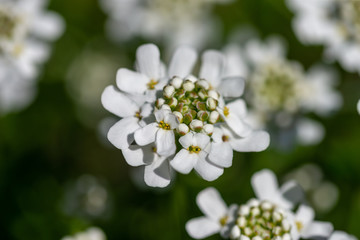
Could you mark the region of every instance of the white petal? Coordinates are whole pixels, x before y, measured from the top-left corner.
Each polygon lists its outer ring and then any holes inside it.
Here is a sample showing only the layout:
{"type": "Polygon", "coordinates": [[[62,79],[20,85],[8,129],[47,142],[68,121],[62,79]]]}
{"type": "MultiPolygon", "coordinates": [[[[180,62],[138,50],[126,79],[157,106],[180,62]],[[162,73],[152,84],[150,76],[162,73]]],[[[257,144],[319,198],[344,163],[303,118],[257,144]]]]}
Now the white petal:
{"type": "Polygon", "coordinates": [[[159,129],[156,134],[156,141],[157,153],[162,156],[169,156],[174,154],[176,150],[175,137],[173,130],[169,130],[159,129]]]}
{"type": "Polygon", "coordinates": [[[278,195],[279,192],[278,187],[278,183],[275,175],[272,171],[268,169],[264,169],[264,170],[259,171],[254,174],[251,179],[251,183],[254,191],[257,198],[261,200],[273,200],[274,196],[278,195]]]}
{"type": "Polygon", "coordinates": [[[229,143],[225,142],[221,143],[217,143],[213,142],[211,145],[211,149],[209,154],[208,157],[209,161],[219,166],[224,167],[226,168],[232,166],[233,152],[232,148],[229,143]]]}
{"type": "Polygon", "coordinates": [[[198,158],[197,159],[197,154],[193,153],[189,153],[189,151],[182,149],[175,155],[174,159],[170,161],[171,166],[177,171],[184,174],[187,174],[192,170],[196,163],[198,158]]]}
{"type": "Polygon", "coordinates": [[[205,149],[205,147],[209,144],[210,140],[210,137],[208,135],[201,133],[197,133],[193,135],[193,145],[196,146],[200,147],[201,149],[205,149]]]}
{"type": "Polygon", "coordinates": [[[170,182],[171,181],[170,170],[169,162],[166,157],[161,157],[157,156],[154,160],[152,164],[145,166],[144,178],[145,182],[148,186],[155,187],[166,187],[170,182]]]}
{"type": "Polygon", "coordinates": [[[117,71],[116,80],[117,85],[119,89],[125,92],[133,94],[142,94],[147,90],[147,86],[146,84],[150,81],[148,77],[143,74],[132,71],[125,68],[122,68],[117,71]]]}
{"type": "MultiPolygon", "coordinates": [[[[215,166],[215,165],[211,163],[206,160],[206,156],[201,156],[203,157],[199,157],[194,168],[199,175],[205,180],[209,181],[213,181],[223,174],[224,170],[223,168],[215,166]]],[[[206,154],[205,152],[204,155],[206,154]]]]}
{"type": "Polygon", "coordinates": [[[128,148],[130,144],[134,141],[134,135],[133,133],[141,127],[138,123],[138,119],[134,117],[128,117],[120,120],[114,125],[110,128],[108,133],[107,136],[109,141],[116,147],[120,149],[124,149],[128,148]]]}
{"type": "Polygon", "coordinates": [[[331,223],[327,222],[325,222],[315,221],[302,232],[301,236],[306,239],[316,237],[329,237],[333,230],[333,226],[331,223]]]}
{"type": "Polygon", "coordinates": [[[159,110],[154,113],[155,115],[156,121],[158,122],[163,121],[165,120],[165,116],[171,113],[171,111],[166,109],[161,109],[159,110]]]}
{"type": "Polygon", "coordinates": [[[239,77],[229,77],[224,79],[223,79],[219,86],[218,85],[217,89],[222,96],[225,97],[239,97],[243,94],[245,86],[245,82],[243,78],[239,77]]]}
{"type": "Polygon", "coordinates": [[[295,217],[296,221],[298,221],[303,224],[303,225],[306,229],[310,225],[314,218],[315,214],[314,210],[310,207],[305,205],[300,205],[300,206],[296,213],[295,217]]]}
{"type": "Polygon", "coordinates": [[[150,145],[141,147],[136,145],[132,145],[128,147],[130,148],[124,149],[122,151],[123,155],[127,163],[132,166],[136,166],[147,165],[153,162],[155,157],[155,155],[153,151],[152,150],[152,146],[150,145]]]}
{"type": "Polygon", "coordinates": [[[140,72],[144,74],[149,78],[151,79],[158,80],[160,77],[160,70],[161,66],[160,61],[160,52],[158,48],[158,47],[153,44],[144,44],[137,49],[136,56],[136,64],[139,71],[140,72]]]}
{"type": "Polygon", "coordinates": [[[136,112],[140,109],[139,108],[135,102],[134,102],[125,95],[122,93],[116,90],[114,86],[110,86],[106,87],[102,94],[101,99],[102,104],[106,110],[120,117],[126,117],[135,116],[136,112]]]}
{"type": "Polygon", "coordinates": [[[307,118],[303,118],[298,121],[296,126],[296,130],[297,138],[300,143],[304,145],[313,145],[318,143],[322,141],[325,135],[325,130],[323,126],[320,123],[313,120],[307,118]]]}
{"type": "Polygon", "coordinates": [[[37,16],[33,21],[33,23],[31,31],[33,33],[37,36],[48,40],[54,40],[60,36],[63,32],[65,27],[65,24],[61,16],[56,13],[52,12],[48,12],[37,16]]]}
{"type": "Polygon", "coordinates": [[[223,142],[222,138],[224,134],[222,129],[218,127],[215,127],[213,131],[213,135],[212,133],[211,138],[214,142],[218,143],[222,143],[223,142]]]}
{"type": "Polygon", "coordinates": [[[216,222],[217,222],[223,217],[227,214],[228,209],[226,204],[219,193],[215,188],[211,187],[210,187],[203,190],[197,195],[196,202],[200,209],[204,214],[206,216],[212,220],[216,222]]]}
{"type": "Polygon", "coordinates": [[[232,147],[235,151],[242,152],[257,152],[265,150],[269,145],[270,143],[270,137],[268,133],[264,131],[253,131],[251,134],[243,138],[231,138],[230,143],[232,147]]]}
{"type": "Polygon", "coordinates": [[[237,117],[242,118],[246,117],[247,113],[247,109],[245,101],[242,99],[238,99],[234,101],[227,104],[226,107],[228,107],[230,112],[235,114],[237,117]]]}
{"type": "Polygon", "coordinates": [[[171,129],[174,129],[178,127],[179,123],[178,119],[175,115],[170,112],[165,116],[164,121],[168,124],[169,124],[171,129]]]}
{"type": "Polygon", "coordinates": [[[200,217],[189,220],[186,224],[186,230],[187,232],[192,238],[197,239],[202,239],[210,236],[214,234],[219,232],[221,227],[218,223],[211,220],[205,217],[200,217]]]}
{"type": "Polygon", "coordinates": [[[225,115],[221,114],[223,117],[228,126],[238,135],[242,137],[245,137],[249,135],[252,131],[251,127],[241,119],[234,114],[230,112],[228,116],[223,116],[225,115]]]}
{"type": "Polygon", "coordinates": [[[329,240],[356,240],[358,239],[354,236],[346,233],[342,231],[334,231],[330,237],[329,240]]]}
{"type": "Polygon", "coordinates": [[[191,48],[187,47],[179,47],[175,52],[170,63],[169,69],[169,73],[168,74],[170,78],[174,76],[177,76],[181,78],[184,78],[190,74],[192,70],[197,59],[197,54],[195,50],[191,48]]]}
{"type": "Polygon", "coordinates": [[[191,145],[192,145],[193,138],[194,134],[192,133],[187,133],[187,134],[179,138],[179,142],[182,146],[182,147],[186,149],[191,145]]]}
{"type": "Polygon", "coordinates": [[[210,82],[211,85],[216,88],[220,84],[222,72],[224,67],[224,57],[220,52],[212,50],[208,50],[203,54],[202,59],[202,63],[199,75],[200,77],[205,79],[210,82]]]}
{"type": "Polygon", "coordinates": [[[138,145],[142,146],[155,142],[156,137],[156,133],[158,130],[157,123],[152,123],[150,124],[149,124],[144,127],[137,130],[134,135],[135,140],[138,145]]]}

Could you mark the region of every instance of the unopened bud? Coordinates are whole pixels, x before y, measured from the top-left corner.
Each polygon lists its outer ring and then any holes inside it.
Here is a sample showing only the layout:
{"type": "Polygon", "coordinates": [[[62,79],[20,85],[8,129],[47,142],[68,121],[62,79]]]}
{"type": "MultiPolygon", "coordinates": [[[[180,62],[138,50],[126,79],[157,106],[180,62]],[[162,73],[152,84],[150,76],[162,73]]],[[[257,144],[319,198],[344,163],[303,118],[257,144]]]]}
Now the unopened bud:
{"type": "Polygon", "coordinates": [[[240,237],[241,233],[240,229],[236,226],[233,226],[230,233],[230,238],[233,239],[239,239],[240,237]]]}
{"type": "Polygon", "coordinates": [[[274,221],[279,222],[283,219],[282,215],[277,211],[274,211],[272,216],[274,221]]]}
{"type": "Polygon", "coordinates": [[[214,130],[214,126],[211,124],[205,124],[203,128],[204,133],[208,135],[212,135],[212,134],[214,130]]]}
{"type": "Polygon", "coordinates": [[[183,80],[182,78],[176,76],[172,78],[171,82],[172,86],[174,86],[175,89],[178,89],[182,86],[183,80]]]}
{"type": "Polygon", "coordinates": [[[196,132],[200,132],[202,130],[203,126],[203,122],[199,120],[195,119],[192,122],[191,120],[190,127],[191,129],[196,132]]]}
{"type": "Polygon", "coordinates": [[[205,100],[208,96],[206,90],[202,89],[201,88],[199,92],[198,90],[198,95],[200,99],[205,100]]]}
{"type": "Polygon", "coordinates": [[[242,216],[238,218],[236,222],[236,223],[240,228],[244,228],[246,226],[247,222],[246,218],[243,216],[242,216]]]}
{"type": "Polygon", "coordinates": [[[260,201],[254,198],[252,199],[251,199],[248,201],[248,205],[251,207],[258,207],[260,205],[260,201]]]}
{"type": "Polygon", "coordinates": [[[291,227],[291,226],[288,220],[284,219],[282,222],[282,226],[285,231],[290,231],[291,227]]]}
{"type": "Polygon", "coordinates": [[[215,110],[217,106],[217,100],[216,100],[213,98],[209,97],[206,101],[206,105],[209,110],[215,110]]]}
{"type": "Polygon", "coordinates": [[[193,90],[195,87],[194,83],[192,81],[188,80],[186,80],[183,84],[183,86],[182,84],[184,90],[187,92],[193,91],[193,90]]]}
{"type": "Polygon", "coordinates": [[[193,118],[191,113],[190,112],[186,112],[183,116],[183,122],[186,124],[190,124],[192,122],[193,118]]]}
{"type": "Polygon", "coordinates": [[[163,104],[161,107],[162,110],[171,110],[170,106],[166,104],[163,104]]]}
{"type": "Polygon", "coordinates": [[[165,99],[161,98],[158,98],[156,101],[156,106],[158,109],[162,107],[161,106],[165,103],[165,99]]]}
{"type": "Polygon", "coordinates": [[[171,108],[175,108],[177,106],[178,102],[178,100],[177,99],[173,97],[173,98],[169,100],[168,104],[170,107],[171,108]]]}
{"type": "Polygon", "coordinates": [[[259,236],[255,236],[250,240],[263,240],[263,238],[259,236]]]}
{"type": "Polygon", "coordinates": [[[208,82],[206,80],[202,79],[201,79],[196,82],[196,86],[203,89],[208,90],[210,86],[208,82]]]}
{"type": "Polygon", "coordinates": [[[244,228],[244,233],[248,236],[252,235],[253,232],[252,232],[251,228],[247,227],[244,228]]]}
{"type": "Polygon", "coordinates": [[[175,88],[171,85],[168,85],[164,87],[163,92],[164,97],[169,99],[173,97],[171,96],[173,96],[175,92],[175,88]]]}
{"type": "Polygon", "coordinates": [[[185,97],[185,90],[183,89],[178,89],[174,95],[174,97],[178,98],[176,99],[181,99],[185,97]]]}
{"type": "Polygon", "coordinates": [[[217,111],[213,111],[210,113],[209,122],[213,124],[214,124],[219,120],[220,116],[220,115],[217,111]]]}
{"type": "Polygon", "coordinates": [[[207,121],[209,117],[209,113],[206,111],[201,110],[201,112],[200,110],[197,114],[197,118],[203,122],[207,121]]]}
{"type": "Polygon", "coordinates": [[[176,111],[171,112],[176,116],[180,123],[181,123],[183,119],[183,116],[180,112],[176,111]]]}
{"type": "Polygon", "coordinates": [[[270,203],[271,202],[265,201],[261,203],[261,206],[262,210],[269,210],[274,206],[270,203]]]}
{"type": "Polygon", "coordinates": [[[241,215],[248,216],[250,213],[250,209],[247,205],[243,205],[239,207],[238,213],[241,215]]]}
{"type": "Polygon", "coordinates": [[[292,238],[290,234],[289,233],[285,233],[282,237],[282,240],[291,240],[292,238]]]}
{"type": "Polygon", "coordinates": [[[195,105],[198,111],[199,110],[204,110],[205,111],[206,110],[206,106],[204,102],[202,102],[198,101],[195,105]]]}
{"type": "Polygon", "coordinates": [[[189,132],[189,128],[186,124],[182,123],[178,125],[177,130],[180,135],[185,135],[189,132]]]}
{"type": "Polygon", "coordinates": [[[253,207],[255,208],[251,209],[251,215],[256,217],[257,216],[261,215],[259,214],[261,213],[259,208],[257,207],[253,207]]]}
{"type": "Polygon", "coordinates": [[[215,100],[219,100],[219,95],[215,90],[212,90],[208,91],[208,96],[214,98],[215,100]]]}

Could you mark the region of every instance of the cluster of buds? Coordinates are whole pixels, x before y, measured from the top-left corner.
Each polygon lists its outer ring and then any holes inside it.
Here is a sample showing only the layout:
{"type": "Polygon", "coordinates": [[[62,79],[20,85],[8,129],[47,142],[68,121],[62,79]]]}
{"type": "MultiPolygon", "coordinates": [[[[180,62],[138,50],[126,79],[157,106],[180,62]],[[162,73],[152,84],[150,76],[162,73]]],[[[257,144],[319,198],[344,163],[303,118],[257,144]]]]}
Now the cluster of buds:
{"type": "Polygon", "coordinates": [[[221,97],[219,93],[211,88],[209,82],[204,79],[189,78],[185,79],[177,77],[173,77],[168,85],[163,88],[162,97],[158,98],[155,105],[157,109],[166,109],[171,110],[174,115],[176,116],[180,123],[176,130],[178,134],[182,136],[191,131],[204,133],[210,136],[212,135],[214,128],[214,124],[222,121],[219,113],[217,109],[221,97]]]}
{"type": "Polygon", "coordinates": [[[236,240],[234,239],[251,240],[291,240],[292,238],[290,233],[291,229],[291,225],[287,218],[286,211],[267,201],[260,201],[256,199],[251,199],[248,203],[240,206],[238,212],[236,221],[231,231],[230,238],[236,240]]]}

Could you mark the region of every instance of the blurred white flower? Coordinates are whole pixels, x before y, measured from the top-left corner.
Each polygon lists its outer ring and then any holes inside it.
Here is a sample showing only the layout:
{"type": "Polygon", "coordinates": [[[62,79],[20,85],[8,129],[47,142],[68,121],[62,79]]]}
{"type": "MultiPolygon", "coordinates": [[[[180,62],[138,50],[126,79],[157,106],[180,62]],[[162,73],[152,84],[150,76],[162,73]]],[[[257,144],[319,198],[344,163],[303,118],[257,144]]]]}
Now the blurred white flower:
{"type": "Polygon", "coordinates": [[[357,104],[357,110],[360,115],[360,99],[357,104]]]}
{"type": "Polygon", "coordinates": [[[219,30],[216,23],[216,19],[210,15],[211,8],[216,4],[228,3],[233,0],[198,0],[194,1],[174,0],[171,1],[165,0],[99,0],[102,7],[109,16],[106,26],[109,37],[117,41],[122,41],[130,39],[135,36],[140,36],[152,41],[163,41],[171,49],[180,45],[189,45],[195,47],[203,47],[211,39],[215,39],[219,34],[219,30]]]}
{"type": "Polygon", "coordinates": [[[288,7],[295,12],[295,17],[293,21],[293,28],[300,41],[306,44],[321,44],[326,46],[325,56],[329,59],[337,59],[343,67],[348,71],[354,72],[357,71],[360,75],[360,1],[319,0],[287,0],[288,7]]]}
{"type": "Polygon", "coordinates": [[[282,39],[275,37],[270,37],[264,43],[255,38],[249,39],[245,44],[243,49],[234,44],[227,46],[224,51],[230,66],[225,74],[226,76],[230,77],[235,74],[243,76],[247,81],[249,87],[249,91],[245,95],[250,106],[250,112],[247,118],[247,122],[254,127],[259,127],[271,129],[279,129],[273,133],[280,136],[288,131],[294,137],[285,137],[285,142],[289,143],[297,138],[301,144],[314,144],[319,142],[323,139],[324,133],[324,129],[319,123],[305,118],[304,113],[313,112],[319,115],[324,116],[328,115],[342,106],[342,99],[340,95],[334,88],[338,76],[329,68],[321,66],[314,66],[307,73],[298,62],[292,61],[286,59],[286,49],[285,44],[282,39]]]}
{"type": "Polygon", "coordinates": [[[66,236],[61,239],[62,240],[105,240],[107,239],[105,234],[100,228],[96,227],[92,227],[82,232],[80,232],[72,236],[66,236]]]}
{"type": "Polygon", "coordinates": [[[223,172],[223,168],[232,166],[232,149],[243,152],[252,151],[261,151],[267,148],[270,140],[268,133],[261,131],[255,131],[244,122],[246,111],[246,105],[238,98],[242,95],[244,88],[244,80],[238,76],[224,77],[223,72],[225,65],[224,56],[219,52],[212,50],[206,51],[203,55],[199,78],[190,74],[197,60],[197,54],[192,48],[182,47],[176,50],[167,70],[161,62],[159,49],[154,44],[148,44],[138,47],[136,61],[137,72],[123,68],[118,71],[117,78],[117,85],[120,91],[111,85],[105,89],[102,96],[102,103],[105,108],[122,119],[109,130],[108,139],[113,145],[122,150],[125,158],[131,166],[145,166],[145,182],[150,186],[164,187],[170,183],[170,172],[169,163],[177,171],[187,174],[193,169],[206,180],[211,181],[219,177],[223,172]],[[217,159],[222,147],[226,148],[227,156],[221,159],[217,159]],[[215,130],[217,133],[215,138],[211,138],[215,130]],[[220,144],[229,140],[231,148],[228,143],[220,144]],[[147,154],[154,157],[144,157],[147,154]],[[220,127],[224,133],[219,132],[220,127]]]}
{"type": "Polygon", "coordinates": [[[38,65],[44,62],[49,57],[49,49],[48,42],[56,39],[62,34],[64,27],[64,23],[61,17],[55,13],[45,10],[46,0],[21,0],[17,1],[9,0],[4,0],[0,2],[0,63],[0,98],[1,102],[0,107],[0,113],[5,113],[11,111],[20,109],[30,103],[36,93],[35,82],[38,72],[38,65]]]}
{"type": "Polygon", "coordinates": [[[224,238],[228,238],[230,233],[230,225],[233,224],[236,213],[238,206],[234,204],[228,207],[221,197],[219,193],[216,189],[210,187],[201,191],[197,196],[196,201],[198,206],[205,216],[196,218],[189,220],[186,224],[186,229],[189,235],[193,238],[198,239],[202,239],[212,235],[220,232],[221,236],[224,238]]]}
{"type": "Polygon", "coordinates": [[[197,204],[205,216],[189,220],[186,225],[186,229],[189,235],[196,239],[202,239],[219,232],[223,238],[227,238],[239,240],[275,239],[296,240],[303,238],[329,237],[332,232],[333,228],[331,223],[314,221],[314,211],[309,207],[305,205],[300,205],[295,213],[293,212],[296,202],[289,201],[286,197],[299,191],[298,186],[293,182],[287,182],[279,189],[275,174],[267,168],[254,174],[252,178],[252,184],[257,198],[250,199],[247,203],[237,206],[235,203],[228,208],[221,198],[219,193],[213,188],[208,188],[200,192],[197,197],[197,204]]]}
{"type": "Polygon", "coordinates": [[[356,240],[359,239],[354,236],[342,231],[334,231],[330,237],[327,239],[332,240],[356,240]]]}

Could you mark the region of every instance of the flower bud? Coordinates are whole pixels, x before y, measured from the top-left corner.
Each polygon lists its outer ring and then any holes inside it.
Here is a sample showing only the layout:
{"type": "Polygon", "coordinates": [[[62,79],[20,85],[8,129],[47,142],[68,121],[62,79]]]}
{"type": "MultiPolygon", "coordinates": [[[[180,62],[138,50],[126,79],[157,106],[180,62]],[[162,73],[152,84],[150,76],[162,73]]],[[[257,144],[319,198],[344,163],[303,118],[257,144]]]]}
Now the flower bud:
{"type": "Polygon", "coordinates": [[[236,239],[240,238],[241,232],[239,228],[237,226],[233,226],[230,233],[230,239],[236,239]]]}
{"type": "Polygon", "coordinates": [[[215,100],[219,100],[219,96],[218,92],[215,91],[215,90],[212,90],[208,91],[208,96],[214,98],[215,100]]]}
{"type": "Polygon", "coordinates": [[[198,91],[198,95],[201,100],[205,100],[208,96],[207,92],[205,91],[207,90],[201,89],[198,91]]]}
{"type": "Polygon", "coordinates": [[[215,110],[217,106],[217,100],[216,100],[213,98],[209,97],[206,101],[206,105],[209,110],[215,110]]]}
{"type": "Polygon", "coordinates": [[[238,218],[236,222],[237,225],[241,228],[245,227],[247,223],[247,221],[245,217],[243,216],[242,216],[238,218]]]}
{"type": "Polygon", "coordinates": [[[206,106],[204,102],[202,102],[198,101],[195,106],[196,106],[197,110],[201,110],[205,111],[206,110],[206,106]]]}
{"type": "Polygon", "coordinates": [[[286,231],[290,231],[291,227],[291,225],[288,220],[284,219],[282,222],[282,226],[285,232],[286,231]]]}
{"type": "Polygon", "coordinates": [[[178,89],[174,95],[174,97],[178,98],[176,99],[181,99],[185,97],[185,90],[183,89],[178,89]]]}
{"type": "Polygon", "coordinates": [[[161,109],[166,110],[171,110],[170,106],[166,104],[163,104],[161,107],[161,109]]]}
{"type": "Polygon", "coordinates": [[[250,240],[250,238],[248,236],[242,235],[240,236],[240,240],[250,240]]]}
{"type": "Polygon", "coordinates": [[[279,222],[283,219],[282,215],[277,211],[276,210],[274,211],[272,216],[274,221],[279,222]]]}
{"type": "Polygon", "coordinates": [[[171,85],[168,85],[164,87],[163,92],[164,97],[169,99],[173,97],[171,96],[173,96],[175,92],[175,88],[171,85]]]}
{"type": "Polygon", "coordinates": [[[190,124],[191,123],[193,119],[192,115],[189,111],[187,112],[183,115],[183,122],[186,124],[190,124]]]}
{"type": "Polygon", "coordinates": [[[251,207],[258,207],[260,205],[260,201],[254,198],[252,199],[251,199],[248,201],[248,205],[251,207]]]}
{"type": "Polygon", "coordinates": [[[190,127],[191,129],[196,132],[200,132],[202,130],[203,126],[203,122],[199,120],[195,119],[192,122],[191,120],[190,127]]]}
{"type": "Polygon", "coordinates": [[[177,130],[180,135],[185,135],[189,132],[189,128],[186,124],[182,123],[178,125],[177,130]]]}
{"type": "Polygon", "coordinates": [[[165,100],[162,98],[158,98],[156,101],[156,106],[158,109],[162,107],[161,106],[165,103],[165,100]]]}
{"type": "Polygon", "coordinates": [[[263,238],[259,236],[255,236],[251,239],[254,240],[263,240],[263,238]]]}
{"type": "Polygon", "coordinates": [[[209,122],[213,124],[214,124],[219,120],[220,116],[220,115],[217,111],[213,111],[210,113],[209,122]]]}
{"type": "Polygon", "coordinates": [[[172,109],[176,107],[178,103],[178,100],[177,99],[173,97],[173,98],[168,101],[168,105],[171,107],[169,108],[173,108],[172,109]]]}
{"type": "Polygon", "coordinates": [[[183,116],[180,112],[176,111],[171,112],[176,116],[180,123],[183,121],[183,116]]]}
{"type": "Polygon", "coordinates": [[[259,214],[261,213],[259,208],[257,207],[255,207],[251,209],[251,215],[256,217],[257,216],[261,215],[259,214]]]}
{"type": "Polygon", "coordinates": [[[265,201],[261,203],[261,206],[262,210],[269,210],[274,206],[270,203],[271,202],[265,201]]]}
{"type": "Polygon", "coordinates": [[[250,213],[250,209],[247,205],[243,205],[242,207],[241,205],[238,211],[239,214],[241,215],[248,216],[250,213]]]}
{"type": "Polygon", "coordinates": [[[193,82],[189,80],[185,80],[185,81],[182,86],[185,91],[187,92],[194,91],[192,90],[196,87],[195,86],[193,82]]]}
{"type": "Polygon", "coordinates": [[[172,86],[174,86],[175,89],[178,89],[182,86],[183,80],[182,78],[176,76],[172,78],[171,82],[172,86]]]}
{"type": "Polygon", "coordinates": [[[251,228],[247,227],[244,228],[244,233],[248,236],[252,235],[253,232],[252,232],[251,228]]]}
{"type": "Polygon", "coordinates": [[[289,233],[285,233],[282,237],[282,240],[291,240],[292,238],[290,234],[289,233]]]}
{"type": "Polygon", "coordinates": [[[197,118],[203,122],[206,122],[207,121],[209,117],[209,113],[206,111],[200,110],[197,114],[197,118]]]}
{"type": "Polygon", "coordinates": [[[203,128],[204,133],[208,135],[212,135],[212,134],[214,130],[214,126],[211,124],[205,124],[203,128]]]}
{"type": "Polygon", "coordinates": [[[201,88],[205,90],[208,90],[210,86],[210,85],[206,80],[202,79],[201,79],[196,82],[196,86],[199,88],[201,88]]]}

